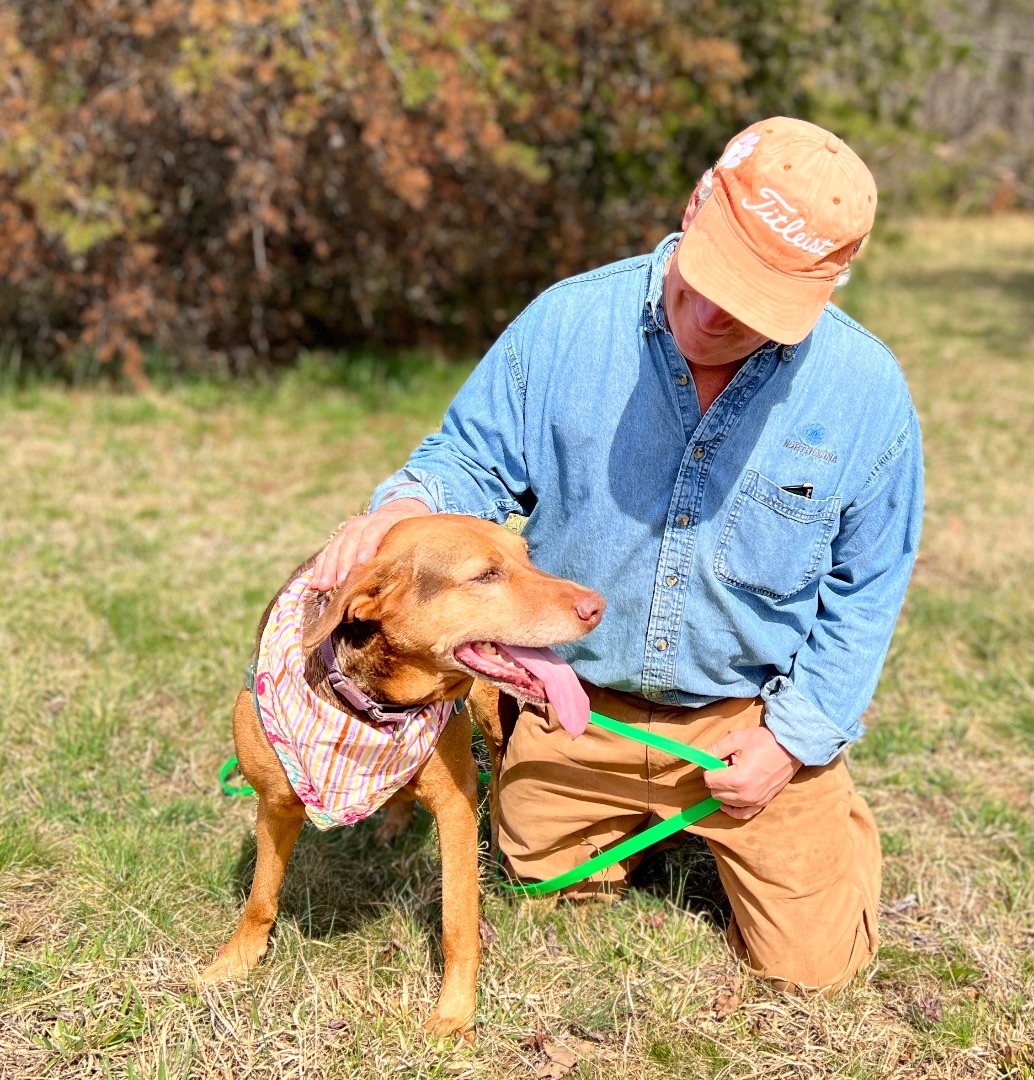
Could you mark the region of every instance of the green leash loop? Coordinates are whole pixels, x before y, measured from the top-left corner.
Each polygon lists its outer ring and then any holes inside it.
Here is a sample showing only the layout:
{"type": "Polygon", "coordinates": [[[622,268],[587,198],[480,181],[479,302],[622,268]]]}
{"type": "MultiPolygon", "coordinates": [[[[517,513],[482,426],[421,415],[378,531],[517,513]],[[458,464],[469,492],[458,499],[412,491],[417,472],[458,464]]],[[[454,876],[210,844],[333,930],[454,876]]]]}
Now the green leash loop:
{"type": "MultiPolygon", "coordinates": [[[[558,891],[649,847],[707,816],[720,808],[721,801],[712,797],[701,801],[669,819],[659,822],[643,832],[630,837],[608,850],[592,857],[571,870],[546,880],[525,885],[502,881],[503,888],[527,896],[539,896],[558,891]]],[[[705,769],[727,768],[726,762],[697,748],[632,726],[591,711],[590,722],[611,732],[673,755],[705,769]]]]}
{"type": "Polygon", "coordinates": [[[226,761],[221,768],[219,775],[221,788],[224,793],[231,796],[244,796],[256,794],[254,789],[245,783],[235,786],[230,784],[228,778],[233,771],[237,769],[239,759],[235,756],[226,761]]]}
{"type": "MultiPolygon", "coordinates": [[[[245,782],[236,786],[229,783],[228,778],[238,765],[238,758],[234,756],[226,761],[221,768],[219,773],[221,790],[226,794],[232,796],[246,796],[255,794],[255,790],[245,782]]],[[[257,693],[255,673],[255,656],[245,671],[244,678],[245,688],[252,691],[254,704],[257,716],[261,716],[257,693]]]]}

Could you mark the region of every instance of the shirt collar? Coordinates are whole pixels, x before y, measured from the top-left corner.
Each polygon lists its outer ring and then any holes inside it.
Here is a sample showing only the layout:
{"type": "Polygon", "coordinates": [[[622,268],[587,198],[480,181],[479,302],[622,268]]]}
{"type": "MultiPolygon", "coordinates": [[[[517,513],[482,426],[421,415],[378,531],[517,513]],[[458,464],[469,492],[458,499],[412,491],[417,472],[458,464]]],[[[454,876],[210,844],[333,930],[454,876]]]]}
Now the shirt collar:
{"type": "Polygon", "coordinates": [[[665,237],[654,250],[650,262],[643,316],[645,333],[651,333],[666,330],[667,326],[664,315],[663,304],[663,290],[665,266],[682,233],[675,232],[665,237]]]}

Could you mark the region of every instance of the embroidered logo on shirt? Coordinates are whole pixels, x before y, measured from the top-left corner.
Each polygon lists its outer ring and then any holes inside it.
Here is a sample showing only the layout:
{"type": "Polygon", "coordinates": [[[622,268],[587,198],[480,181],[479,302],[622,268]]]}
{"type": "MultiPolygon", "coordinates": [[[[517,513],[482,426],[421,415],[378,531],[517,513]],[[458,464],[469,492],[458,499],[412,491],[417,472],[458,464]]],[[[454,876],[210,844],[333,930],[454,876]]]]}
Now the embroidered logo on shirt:
{"type": "Polygon", "coordinates": [[[825,426],[815,420],[804,424],[793,437],[784,440],[784,447],[798,453],[804,454],[832,464],[838,462],[837,454],[832,450],[821,445],[825,438],[826,432],[825,426]]]}
{"type": "Polygon", "coordinates": [[[813,422],[806,425],[801,433],[802,439],[811,446],[817,446],[821,444],[825,435],[825,429],[823,425],[819,423],[813,422]]]}

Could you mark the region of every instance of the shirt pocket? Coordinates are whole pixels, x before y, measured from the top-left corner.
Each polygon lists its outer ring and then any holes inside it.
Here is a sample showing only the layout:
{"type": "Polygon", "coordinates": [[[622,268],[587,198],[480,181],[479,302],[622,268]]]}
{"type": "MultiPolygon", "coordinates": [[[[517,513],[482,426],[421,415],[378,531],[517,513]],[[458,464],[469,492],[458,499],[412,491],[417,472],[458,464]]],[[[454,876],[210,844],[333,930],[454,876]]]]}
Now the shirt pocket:
{"type": "Polygon", "coordinates": [[[719,538],[714,559],[714,572],[721,582],[775,600],[784,599],[800,591],[816,577],[822,566],[838,523],[841,500],[839,496],[816,500],[788,492],[755,470],[748,471],[719,538]]]}

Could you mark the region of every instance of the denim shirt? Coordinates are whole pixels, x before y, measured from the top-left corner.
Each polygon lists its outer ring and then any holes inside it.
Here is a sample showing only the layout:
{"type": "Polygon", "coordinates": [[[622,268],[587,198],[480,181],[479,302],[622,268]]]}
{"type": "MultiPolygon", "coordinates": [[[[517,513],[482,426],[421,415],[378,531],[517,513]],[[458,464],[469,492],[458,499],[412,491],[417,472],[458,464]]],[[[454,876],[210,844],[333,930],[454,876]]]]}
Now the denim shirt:
{"type": "Polygon", "coordinates": [[[374,494],[374,508],[399,497],[419,497],[433,509],[503,521],[512,513],[527,515],[526,536],[535,565],[598,590],[609,606],[593,633],[557,650],[587,682],[640,694],[656,703],[697,706],[728,697],[765,699],[765,722],[781,745],[807,766],[825,764],[865,730],[860,719],[875,688],[915,557],[922,514],[922,450],[917,420],[902,373],[886,346],[830,304],[811,334],[796,347],[767,343],[751,355],[702,417],[693,380],[665,322],[662,300],[663,271],[678,234],[666,238],[651,255],[628,259],[556,284],[529,305],[488,352],[456,397],[442,424],[374,494]]]}

